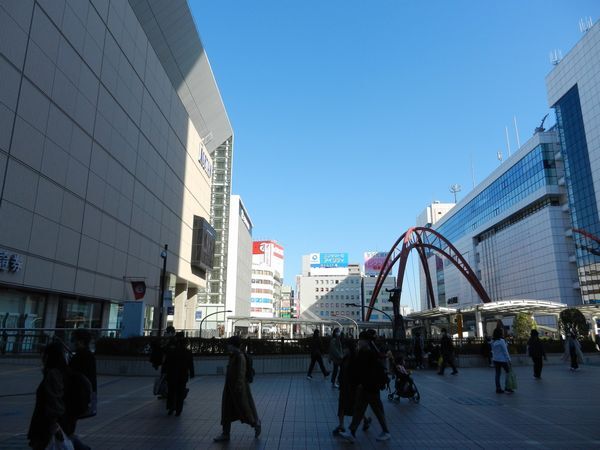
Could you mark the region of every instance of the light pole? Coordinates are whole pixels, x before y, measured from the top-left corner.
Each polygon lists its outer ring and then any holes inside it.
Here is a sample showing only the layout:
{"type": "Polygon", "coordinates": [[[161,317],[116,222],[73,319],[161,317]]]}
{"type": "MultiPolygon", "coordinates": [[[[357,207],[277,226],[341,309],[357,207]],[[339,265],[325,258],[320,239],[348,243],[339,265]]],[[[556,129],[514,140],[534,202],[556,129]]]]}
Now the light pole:
{"type": "Polygon", "coordinates": [[[345,303],[346,306],[350,306],[360,308],[365,308],[377,311],[381,313],[387,317],[393,325],[393,319],[389,314],[384,311],[377,308],[365,305],[361,305],[354,303],[345,303]]]}
{"type": "Polygon", "coordinates": [[[168,252],[167,253],[168,247],[166,243],[163,250],[160,255],[163,260],[163,264],[161,273],[160,286],[159,312],[158,336],[160,337],[162,333],[163,321],[164,305],[165,283],[166,267],[168,252]]]}
{"type": "Polygon", "coordinates": [[[357,322],[353,319],[349,317],[345,316],[338,316],[338,319],[345,319],[350,321],[353,322],[356,328],[356,333],[357,331],[356,338],[358,338],[359,332],[359,326],[357,322]]]}
{"type": "Polygon", "coordinates": [[[224,310],[226,311],[217,311],[213,313],[207,315],[201,320],[199,330],[199,337],[202,338],[202,325],[204,321],[205,320],[209,317],[217,314],[224,313],[230,313],[233,311],[229,310],[224,310]]]}

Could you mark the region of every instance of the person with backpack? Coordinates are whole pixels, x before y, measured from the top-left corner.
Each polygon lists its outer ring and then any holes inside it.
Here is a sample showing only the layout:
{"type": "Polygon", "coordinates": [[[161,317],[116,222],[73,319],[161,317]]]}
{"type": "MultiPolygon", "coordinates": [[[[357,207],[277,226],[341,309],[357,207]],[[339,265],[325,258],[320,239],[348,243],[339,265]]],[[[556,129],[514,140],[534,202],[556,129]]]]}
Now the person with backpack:
{"type": "Polygon", "coordinates": [[[364,418],[367,407],[370,406],[382,429],[381,434],[375,438],[379,441],[387,441],[391,438],[386,421],[384,409],[380,397],[380,390],[385,389],[387,385],[388,380],[385,369],[377,353],[373,348],[372,342],[372,338],[368,332],[362,331],[359,336],[358,351],[355,362],[351,367],[351,378],[352,382],[356,387],[356,396],[353,417],[348,431],[340,432],[339,436],[350,442],[354,442],[356,431],[360,423],[364,418]]]}
{"type": "Polygon", "coordinates": [[[174,346],[167,351],[164,364],[168,384],[167,405],[168,415],[172,415],[174,411],[176,416],[180,416],[182,412],[184,400],[187,393],[186,382],[195,375],[192,352],[186,346],[186,340],[183,332],[178,332],[175,336],[174,346]]]}
{"type": "Polygon", "coordinates": [[[31,448],[35,450],[42,450],[46,448],[54,436],[63,436],[64,430],[60,427],[66,412],[65,395],[65,381],[67,377],[67,365],[62,344],[58,342],[53,342],[44,349],[42,357],[43,363],[43,378],[36,391],[36,401],[27,436],[31,448]]]}
{"type": "Polygon", "coordinates": [[[230,355],[225,378],[225,383],[222,396],[221,417],[222,433],[218,436],[214,438],[214,442],[225,442],[230,440],[231,423],[238,420],[253,427],[255,431],[255,438],[259,438],[261,431],[261,425],[251,391],[250,386],[250,382],[253,377],[253,371],[248,357],[241,349],[241,338],[238,336],[232,336],[227,341],[227,349],[230,355]]]}
{"type": "Polygon", "coordinates": [[[540,379],[543,365],[542,359],[547,359],[543,345],[539,338],[539,334],[537,330],[532,329],[530,333],[530,338],[527,344],[528,353],[531,358],[533,362],[533,373],[535,379],[540,379]]]}

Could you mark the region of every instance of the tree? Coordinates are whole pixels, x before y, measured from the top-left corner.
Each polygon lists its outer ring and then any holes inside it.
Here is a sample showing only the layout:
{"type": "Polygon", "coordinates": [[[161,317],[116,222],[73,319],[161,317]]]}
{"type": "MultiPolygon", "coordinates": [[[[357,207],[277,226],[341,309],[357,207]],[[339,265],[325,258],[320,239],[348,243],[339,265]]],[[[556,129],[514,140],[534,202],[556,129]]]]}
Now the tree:
{"type": "Polygon", "coordinates": [[[520,312],[514,318],[512,327],[513,329],[513,335],[517,338],[521,339],[525,339],[529,337],[531,330],[536,328],[536,324],[535,321],[530,313],[520,312]]]}
{"type": "Polygon", "coordinates": [[[577,337],[587,337],[589,330],[588,324],[584,316],[581,311],[575,308],[568,308],[560,312],[559,327],[561,334],[566,335],[571,332],[575,333],[577,337]]]}

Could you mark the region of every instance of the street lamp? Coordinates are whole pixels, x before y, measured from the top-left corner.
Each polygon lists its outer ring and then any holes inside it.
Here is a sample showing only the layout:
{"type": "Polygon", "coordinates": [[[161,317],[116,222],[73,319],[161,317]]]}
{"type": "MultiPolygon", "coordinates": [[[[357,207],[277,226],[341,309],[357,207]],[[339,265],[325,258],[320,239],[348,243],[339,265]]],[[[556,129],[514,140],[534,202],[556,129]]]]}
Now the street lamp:
{"type": "Polygon", "coordinates": [[[207,315],[201,320],[199,330],[199,336],[201,339],[202,335],[202,325],[204,321],[205,320],[209,317],[220,313],[230,313],[233,311],[229,310],[224,310],[226,311],[217,311],[213,313],[207,315]]]}
{"type": "Polygon", "coordinates": [[[164,301],[165,287],[165,283],[166,267],[168,252],[167,254],[168,246],[166,243],[163,250],[160,255],[163,260],[163,264],[161,273],[160,286],[159,312],[158,336],[160,337],[162,333],[163,319],[164,301]]]}
{"type": "MultiPolygon", "coordinates": [[[[360,331],[359,330],[359,326],[357,322],[353,319],[349,317],[345,316],[337,316],[339,320],[340,319],[345,319],[350,321],[353,322],[356,327],[356,333],[357,331],[356,337],[358,337],[360,331]]],[[[348,307],[348,304],[347,305],[348,307]]]]}
{"type": "Polygon", "coordinates": [[[381,313],[387,317],[392,323],[393,325],[393,319],[389,314],[382,310],[374,307],[365,305],[361,305],[354,303],[345,303],[346,306],[350,306],[360,308],[365,308],[377,311],[381,313]]]}

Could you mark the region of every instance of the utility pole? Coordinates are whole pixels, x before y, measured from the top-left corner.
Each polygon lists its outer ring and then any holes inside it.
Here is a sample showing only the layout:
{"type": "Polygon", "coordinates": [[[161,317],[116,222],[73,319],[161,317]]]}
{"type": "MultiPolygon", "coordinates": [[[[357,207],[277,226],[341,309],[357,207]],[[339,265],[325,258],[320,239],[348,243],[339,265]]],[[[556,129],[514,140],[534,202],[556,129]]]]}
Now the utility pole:
{"type": "Polygon", "coordinates": [[[166,269],[168,250],[168,246],[166,243],[163,250],[160,255],[163,260],[163,264],[161,273],[160,286],[159,312],[158,334],[159,338],[162,334],[163,321],[164,313],[164,306],[165,284],[166,269]]]}

